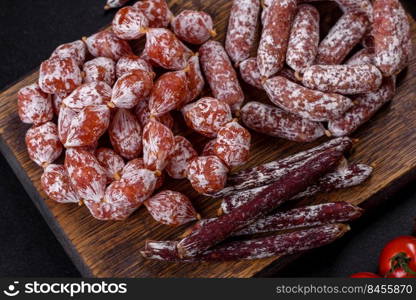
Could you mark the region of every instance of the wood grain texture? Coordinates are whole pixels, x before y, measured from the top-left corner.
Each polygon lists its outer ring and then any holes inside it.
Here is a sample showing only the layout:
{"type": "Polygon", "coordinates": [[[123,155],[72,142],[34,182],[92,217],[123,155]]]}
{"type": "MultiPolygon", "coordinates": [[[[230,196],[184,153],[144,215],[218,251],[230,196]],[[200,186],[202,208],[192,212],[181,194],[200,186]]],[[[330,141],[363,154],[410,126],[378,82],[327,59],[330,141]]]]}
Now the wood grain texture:
{"type": "MultiPolygon", "coordinates": [[[[157,224],[142,207],[125,222],[104,222],[93,219],[86,208],[68,204],[57,204],[46,198],[40,187],[41,168],[37,167],[28,157],[24,141],[24,135],[29,126],[21,123],[16,113],[16,93],[20,88],[37,80],[36,72],[23,79],[0,94],[0,149],[11,165],[27,191],[68,253],[84,276],[109,277],[250,277],[270,274],[297,257],[293,256],[281,259],[273,258],[259,260],[221,263],[190,263],[186,264],[170,263],[143,260],[139,253],[146,239],[176,239],[183,231],[185,227],[175,228],[157,224]]],[[[416,114],[412,113],[416,110],[415,94],[416,90],[416,63],[414,55],[407,71],[400,76],[398,92],[391,104],[385,107],[367,124],[362,127],[352,136],[359,139],[350,158],[351,161],[377,165],[373,175],[366,184],[346,190],[338,191],[307,200],[314,203],[342,200],[360,204],[367,200],[365,206],[369,207],[378,203],[410,180],[416,178],[416,114]]],[[[246,167],[277,159],[314,146],[327,139],[323,138],[313,144],[299,144],[253,133],[252,156],[246,167]]],[[[174,13],[187,8],[204,10],[213,16],[218,35],[215,39],[223,41],[226,28],[231,1],[196,1],[174,0],[169,2],[174,13]]],[[[220,201],[198,196],[187,182],[168,179],[165,187],[183,192],[191,198],[197,210],[205,217],[214,216],[220,201]]],[[[322,37],[341,13],[333,4],[321,3],[319,7],[323,24],[322,29],[322,37]]],[[[174,131],[188,137],[201,150],[206,140],[186,129],[178,113],[174,116],[179,122],[174,131]]],[[[243,84],[247,100],[268,101],[264,93],[243,84]]],[[[416,24],[412,18],[411,22],[413,43],[416,42],[416,24]]],[[[139,51],[142,43],[138,42],[135,48],[139,51]]]]}

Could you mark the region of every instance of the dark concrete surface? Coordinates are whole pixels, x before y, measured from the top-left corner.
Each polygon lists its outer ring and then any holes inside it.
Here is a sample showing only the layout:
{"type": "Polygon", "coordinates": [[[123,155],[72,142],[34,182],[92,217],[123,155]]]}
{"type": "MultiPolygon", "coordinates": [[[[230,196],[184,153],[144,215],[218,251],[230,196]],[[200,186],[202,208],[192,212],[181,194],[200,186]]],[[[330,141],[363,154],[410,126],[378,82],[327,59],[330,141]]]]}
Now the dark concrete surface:
{"type": "MultiPolygon", "coordinates": [[[[62,43],[74,40],[94,32],[111,21],[113,13],[105,13],[102,9],[104,1],[62,0],[1,0],[0,8],[0,89],[6,87],[37,67],[41,61],[47,58],[55,47],[62,43]]],[[[0,276],[29,276],[68,277],[80,275],[46,224],[3,157],[0,156],[0,276]]],[[[376,271],[377,256],[384,243],[396,236],[410,233],[416,213],[416,186],[412,184],[371,214],[353,225],[353,230],[343,239],[329,246],[309,253],[299,260],[282,271],[278,276],[324,276],[335,277],[346,276],[352,272],[365,271],[376,271]]],[[[416,17],[416,5],[413,0],[402,1],[416,17]]]]}

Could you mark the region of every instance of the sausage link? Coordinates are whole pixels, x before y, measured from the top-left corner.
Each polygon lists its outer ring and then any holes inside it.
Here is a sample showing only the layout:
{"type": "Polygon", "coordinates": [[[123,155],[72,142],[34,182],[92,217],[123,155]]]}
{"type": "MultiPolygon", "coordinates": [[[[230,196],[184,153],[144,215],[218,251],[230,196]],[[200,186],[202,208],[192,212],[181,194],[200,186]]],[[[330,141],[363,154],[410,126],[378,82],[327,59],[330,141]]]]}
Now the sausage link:
{"type": "Polygon", "coordinates": [[[149,22],[145,15],[141,12],[131,6],[127,6],[118,10],[113,19],[112,24],[112,30],[117,37],[124,40],[135,40],[140,38],[145,35],[145,32],[149,26],[149,22]]]}
{"type": "Polygon", "coordinates": [[[286,57],[286,63],[293,69],[298,72],[303,72],[304,69],[313,64],[316,56],[319,44],[319,20],[320,18],[318,10],[314,7],[310,5],[299,5],[297,14],[294,19],[290,35],[286,57]]]}
{"type": "Polygon", "coordinates": [[[264,78],[268,78],[278,72],[283,66],[286,58],[286,54],[292,22],[296,13],[297,4],[297,0],[274,0],[271,5],[267,10],[266,21],[264,25],[258,50],[257,60],[260,73],[264,78]]]}
{"type": "Polygon", "coordinates": [[[331,29],[326,37],[321,42],[318,49],[318,52],[315,63],[318,64],[333,64],[331,65],[341,64],[345,58],[353,48],[363,37],[369,25],[369,21],[366,15],[361,12],[356,12],[348,12],[343,15],[331,29]]]}
{"type": "Polygon", "coordinates": [[[328,128],[332,135],[337,136],[346,136],[351,134],[360,126],[366,122],[386,103],[391,100],[395,93],[395,77],[385,77],[379,90],[370,93],[359,95],[355,100],[356,104],[341,117],[335,120],[330,120],[328,123],[328,128]]]}
{"type": "Polygon", "coordinates": [[[198,193],[203,194],[208,194],[216,192],[224,188],[229,170],[222,160],[218,157],[214,155],[208,156],[202,156],[195,158],[188,164],[186,172],[188,180],[189,180],[192,186],[198,193]]]}
{"type": "Polygon", "coordinates": [[[268,216],[253,223],[239,231],[233,233],[233,236],[249,235],[268,232],[306,227],[318,226],[328,224],[343,223],[351,221],[360,217],[364,210],[350,203],[340,201],[342,202],[327,203],[297,208],[282,212],[278,212],[268,216]]]}
{"type": "Polygon", "coordinates": [[[402,61],[406,59],[406,46],[410,37],[410,27],[405,10],[404,9],[398,0],[375,0],[373,4],[374,10],[374,17],[373,30],[375,54],[374,61],[375,65],[380,69],[385,77],[398,74],[402,61]]]}
{"type": "Polygon", "coordinates": [[[211,91],[215,98],[230,105],[233,111],[239,110],[244,100],[244,94],[242,90],[235,71],[227,54],[222,45],[216,41],[208,41],[200,47],[199,52],[201,65],[207,81],[210,85],[211,91]]]}
{"type": "Polygon", "coordinates": [[[304,71],[302,82],[304,86],[308,88],[330,93],[351,94],[358,94],[377,91],[380,86],[382,81],[382,74],[376,67],[370,64],[357,64],[353,65],[317,65],[311,66],[304,71]]]}
{"type": "Polygon", "coordinates": [[[224,125],[217,133],[216,141],[213,147],[214,155],[221,159],[227,166],[230,169],[243,165],[247,162],[250,156],[251,136],[250,132],[245,128],[239,124],[236,120],[234,120],[224,125]]]}
{"type": "Polygon", "coordinates": [[[246,126],[258,132],[272,136],[298,142],[312,142],[325,134],[325,130],[322,124],[318,122],[315,122],[300,118],[296,115],[286,112],[276,107],[253,101],[254,102],[249,102],[241,109],[241,119],[246,126]]]}
{"type": "Polygon", "coordinates": [[[347,225],[343,224],[329,224],[307,229],[287,233],[248,240],[236,241],[226,243],[206,251],[195,257],[185,258],[181,258],[176,248],[178,242],[174,241],[150,241],[146,242],[145,250],[141,252],[142,256],[148,259],[154,259],[164,261],[179,261],[184,262],[207,261],[253,260],[275,256],[280,256],[292,254],[323,246],[332,242],[344,235],[351,228],[347,225]]]}
{"type": "Polygon", "coordinates": [[[282,159],[277,160],[251,168],[246,169],[229,176],[227,183],[228,185],[225,189],[212,195],[214,197],[223,197],[234,193],[237,191],[251,189],[257,187],[266,185],[271,183],[285,174],[295,165],[311,157],[315,157],[324,151],[333,148],[343,152],[348,152],[352,146],[352,141],[347,137],[344,137],[331,140],[318,146],[305,151],[300,152],[282,159]]]}
{"type": "Polygon", "coordinates": [[[225,214],[193,231],[178,243],[177,248],[181,257],[191,257],[201,253],[206,250],[229,237],[233,232],[243,228],[258,219],[268,214],[272,210],[313,184],[324,174],[334,168],[342,156],[342,152],[333,149],[329,149],[316,157],[308,159],[294,168],[268,188],[260,193],[253,199],[237,208],[229,214],[225,214]]]}
{"type": "MultiPolygon", "coordinates": [[[[304,191],[291,198],[294,200],[306,197],[311,197],[318,193],[323,192],[327,193],[337,189],[346,188],[358,185],[364,182],[371,174],[373,170],[370,166],[363,164],[353,164],[341,170],[337,170],[327,174],[320,179],[316,184],[310,186],[304,191]]],[[[270,184],[269,185],[261,186],[253,189],[240,191],[225,197],[221,203],[221,213],[228,213],[237,207],[249,201],[262,191],[266,189],[270,184]]]]}
{"type": "Polygon", "coordinates": [[[369,178],[373,171],[373,169],[371,166],[364,164],[353,164],[349,165],[341,163],[337,170],[333,172],[329,173],[324,176],[319,180],[318,184],[310,186],[304,191],[295,196],[293,199],[299,199],[305,197],[310,197],[314,195],[319,192],[327,193],[338,189],[347,188],[359,185],[369,178]]]}
{"type": "Polygon", "coordinates": [[[277,76],[267,80],[263,85],[270,100],[276,105],[287,111],[312,121],[325,121],[336,118],[340,116],[353,105],[350,99],[341,95],[333,93],[326,93],[306,88],[298,84],[292,82],[281,76],[277,76]]]}
{"type": "Polygon", "coordinates": [[[18,114],[22,122],[29,124],[40,125],[53,119],[53,106],[50,95],[47,94],[42,91],[37,83],[33,83],[22,88],[18,91],[17,96],[17,102],[18,114]]]}
{"type": "Polygon", "coordinates": [[[165,0],[144,0],[142,1],[138,1],[132,5],[136,9],[143,13],[149,21],[149,28],[167,28],[173,19],[173,15],[168,5],[165,0]]]}
{"type": "Polygon", "coordinates": [[[234,0],[231,10],[228,25],[227,33],[225,43],[225,48],[232,61],[237,64],[242,61],[248,58],[255,41],[255,36],[260,6],[259,0],[234,0]]]}

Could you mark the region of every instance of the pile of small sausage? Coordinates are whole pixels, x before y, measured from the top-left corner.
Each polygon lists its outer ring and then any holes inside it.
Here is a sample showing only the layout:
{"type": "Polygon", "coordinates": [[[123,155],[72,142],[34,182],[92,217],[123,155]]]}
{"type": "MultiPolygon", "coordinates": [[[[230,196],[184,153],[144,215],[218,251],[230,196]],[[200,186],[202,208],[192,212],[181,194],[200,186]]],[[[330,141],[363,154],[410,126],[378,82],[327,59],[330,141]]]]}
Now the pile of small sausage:
{"type": "MultiPolygon", "coordinates": [[[[163,224],[177,226],[200,218],[187,197],[176,191],[162,190],[165,172],[174,179],[187,178],[198,193],[223,198],[220,217],[200,221],[181,242],[147,243],[143,256],[171,260],[220,260],[238,258],[255,258],[287,253],[290,244],[292,253],[327,244],[349,229],[337,223],[352,220],[361,214],[361,209],[346,203],[318,205],[270,215],[273,210],[283,202],[362,183],[371,174],[372,168],[362,164],[348,165],[342,155],[351,145],[349,138],[339,138],[317,147],[284,159],[228,176],[231,169],[243,165],[249,158],[251,135],[239,122],[256,131],[298,142],[313,141],[327,132],[322,122],[328,122],[328,130],[335,136],[347,135],[368,119],[394,94],[395,76],[407,65],[411,46],[408,22],[404,11],[397,0],[375,0],[372,6],[368,0],[336,0],[346,12],[319,44],[319,13],[313,6],[292,0],[265,0],[261,17],[262,33],[256,58],[250,57],[261,7],[259,0],[233,0],[225,45],[210,39],[216,35],[211,17],[203,11],[184,10],[174,17],[165,0],[144,0],[118,10],[110,28],[79,40],[59,46],[40,67],[38,82],[22,88],[18,94],[18,113],[24,123],[33,124],[26,134],[26,144],[30,158],[44,169],[40,184],[48,197],[59,203],[84,203],[94,217],[101,220],[124,220],[143,204],[155,220],[163,224]],[[210,139],[200,156],[186,137],[173,134],[174,119],[169,112],[174,110],[180,111],[187,126],[196,132],[210,139]],[[282,235],[268,237],[263,241],[252,240],[211,248],[230,236],[302,227],[318,226],[282,235]],[[238,67],[243,80],[260,89],[264,89],[275,106],[254,102],[244,103],[244,96],[233,63],[238,67]],[[145,38],[145,46],[139,54],[133,51],[130,42],[145,38]],[[361,42],[365,47],[341,65],[352,49],[361,42]],[[207,80],[212,97],[200,97],[207,80]],[[65,148],[64,164],[54,164],[65,148]],[[107,136],[111,147],[102,144],[107,136]],[[353,100],[344,95],[357,95],[353,100]]],[[[125,1],[108,1],[106,8],[121,7],[125,1]]]]}
{"type": "Polygon", "coordinates": [[[162,187],[165,171],[171,177],[177,179],[188,178],[195,190],[201,193],[210,193],[218,191],[224,187],[229,170],[245,163],[249,155],[251,135],[232,115],[232,111],[238,110],[244,98],[237,76],[227,55],[220,43],[207,40],[216,35],[211,17],[202,11],[186,10],[174,17],[165,0],[145,0],[120,9],[114,17],[111,28],[76,41],[59,46],[46,61],[41,64],[38,82],[22,88],[18,93],[18,112],[22,121],[33,125],[26,133],[26,143],[30,158],[44,169],[41,181],[42,187],[49,198],[61,203],[84,203],[94,217],[101,220],[124,220],[143,204],[155,220],[164,224],[178,226],[200,217],[186,196],[176,191],[162,190],[153,196],[154,191],[162,187]],[[189,140],[172,132],[174,121],[171,110],[180,110],[188,127],[211,139],[200,157],[189,140]],[[199,97],[206,84],[200,68],[200,60],[215,97],[199,97]],[[129,41],[146,38],[143,50],[138,57],[133,51],[129,41]],[[196,54],[183,43],[202,45],[196,54]],[[63,164],[54,164],[61,154],[65,148],[65,159],[63,164]],[[102,142],[109,136],[110,148],[102,142]],[[237,93],[229,93],[231,87],[237,93]]]}

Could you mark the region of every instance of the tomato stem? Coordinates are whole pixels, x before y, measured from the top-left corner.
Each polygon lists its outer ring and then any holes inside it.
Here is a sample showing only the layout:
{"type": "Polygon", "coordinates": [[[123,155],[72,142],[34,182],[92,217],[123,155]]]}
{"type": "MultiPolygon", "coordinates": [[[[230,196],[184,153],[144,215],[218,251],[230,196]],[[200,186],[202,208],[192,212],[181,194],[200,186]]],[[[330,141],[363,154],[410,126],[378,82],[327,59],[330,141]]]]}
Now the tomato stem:
{"type": "Polygon", "coordinates": [[[391,274],[396,270],[400,268],[404,270],[407,274],[412,275],[416,275],[416,272],[412,270],[409,266],[409,262],[411,261],[411,258],[407,256],[405,252],[400,252],[391,258],[390,263],[390,267],[391,265],[389,272],[386,273],[386,277],[391,274]]]}

